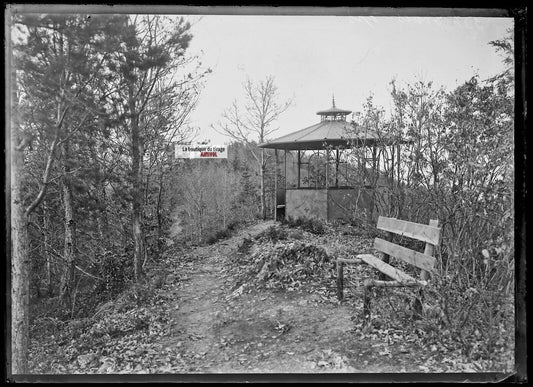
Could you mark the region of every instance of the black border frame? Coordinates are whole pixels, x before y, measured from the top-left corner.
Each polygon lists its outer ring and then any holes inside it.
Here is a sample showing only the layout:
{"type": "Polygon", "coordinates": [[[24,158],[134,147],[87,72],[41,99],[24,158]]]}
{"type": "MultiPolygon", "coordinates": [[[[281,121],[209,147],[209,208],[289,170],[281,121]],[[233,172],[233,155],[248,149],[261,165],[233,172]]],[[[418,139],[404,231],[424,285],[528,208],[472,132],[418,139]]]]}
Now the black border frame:
{"type": "Polygon", "coordinates": [[[445,7],[429,7],[425,5],[394,2],[389,2],[384,6],[367,6],[367,2],[362,1],[355,7],[351,3],[331,6],[313,3],[302,6],[284,6],[280,4],[253,4],[245,7],[232,5],[221,6],[214,1],[209,4],[169,5],[139,5],[114,3],[90,4],[9,4],[5,6],[4,15],[5,69],[4,74],[6,110],[5,133],[5,198],[4,205],[6,242],[4,246],[6,259],[5,264],[6,292],[1,304],[7,308],[2,321],[4,334],[2,343],[7,351],[2,353],[4,382],[59,382],[98,383],[120,382],[124,383],[169,382],[219,382],[223,383],[238,382],[358,382],[493,382],[522,383],[527,382],[527,315],[526,300],[527,290],[526,281],[527,273],[526,250],[526,219],[527,187],[530,182],[527,172],[527,141],[526,137],[527,119],[527,27],[528,15],[525,1],[505,2],[505,7],[491,6],[473,6],[467,2],[447,2],[445,7]],[[112,375],[11,375],[9,358],[10,350],[10,261],[10,132],[9,113],[10,109],[9,94],[9,67],[8,58],[10,43],[8,36],[10,15],[19,12],[43,12],[70,13],[77,10],[85,12],[104,13],[156,13],[205,14],[284,15],[392,16],[510,17],[514,19],[515,67],[515,312],[515,350],[516,372],[511,374],[499,373],[419,373],[392,374],[388,373],[334,374],[168,374],[112,375]]]}

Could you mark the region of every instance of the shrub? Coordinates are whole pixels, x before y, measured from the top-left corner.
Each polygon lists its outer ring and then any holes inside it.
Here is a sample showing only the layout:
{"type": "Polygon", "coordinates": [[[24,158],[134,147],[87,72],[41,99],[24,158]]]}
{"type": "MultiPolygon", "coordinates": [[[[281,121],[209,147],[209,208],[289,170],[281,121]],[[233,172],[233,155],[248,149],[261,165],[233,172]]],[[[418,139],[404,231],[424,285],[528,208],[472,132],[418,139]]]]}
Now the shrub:
{"type": "Polygon", "coordinates": [[[288,237],[294,239],[298,240],[302,240],[304,238],[304,234],[302,230],[300,229],[296,229],[294,230],[290,230],[292,231],[288,233],[288,237]]]}
{"type": "Polygon", "coordinates": [[[315,218],[307,218],[301,217],[294,219],[290,217],[282,222],[291,228],[300,227],[304,230],[316,235],[323,235],[326,231],[323,221],[315,218]]]}
{"type": "Polygon", "coordinates": [[[103,316],[90,328],[89,333],[94,336],[99,337],[106,335],[110,335],[111,337],[122,336],[129,333],[148,328],[150,315],[148,310],[140,309],[133,314],[115,313],[103,316]]]}
{"type": "Polygon", "coordinates": [[[302,229],[316,235],[323,235],[325,232],[325,228],[324,223],[320,220],[312,218],[308,218],[310,219],[304,219],[302,223],[302,229]]]}
{"type": "Polygon", "coordinates": [[[284,240],[287,239],[288,234],[286,230],[275,225],[272,225],[264,231],[257,236],[256,239],[263,239],[263,238],[271,241],[275,243],[280,240],[284,240]]]}
{"type": "Polygon", "coordinates": [[[239,222],[237,220],[233,220],[228,224],[227,228],[228,230],[233,231],[239,226],[239,222]]]}
{"type": "Polygon", "coordinates": [[[250,250],[252,246],[254,243],[251,238],[244,237],[242,243],[238,246],[237,251],[240,254],[247,254],[250,250]]]}
{"type": "Polygon", "coordinates": [[[99,294],[105,299],[121,292],[125,287],[128,281],[131,277],[132,268],[131,261],[131,256],[129,251],[120,254],[109,251],[106,251],[105,253],[98,257],[96,261],[97,273],[99,277],[103,279],[97,286],[94,293],[99,294]]]}
{"type": "Polygon", "coordinates": [[[213,244],[220,240],[225,239],[231,237],[233,231],[229,229],[229,226],[228,228],[221,230],[218,231],[213,235],[208,238],[207,241],[208,244],[213,244]]]}

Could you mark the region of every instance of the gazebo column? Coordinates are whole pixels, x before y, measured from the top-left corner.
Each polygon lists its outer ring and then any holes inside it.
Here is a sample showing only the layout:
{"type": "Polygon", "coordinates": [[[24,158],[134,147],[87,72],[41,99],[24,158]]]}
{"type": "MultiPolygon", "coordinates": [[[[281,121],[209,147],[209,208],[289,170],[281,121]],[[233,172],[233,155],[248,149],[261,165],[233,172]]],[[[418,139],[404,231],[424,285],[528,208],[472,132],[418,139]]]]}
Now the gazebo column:
{"type": "Polygon", "coordinates": [[[298,150],[297,153],[297,174],[298,180],[297,187],[299,190],[300,186],[300,179],[301,161],[301,157],[300,150],[298,150]]]}
{"type": "Polygon", "coordinates": [[[274,198],[275,196],[274,203],[274,220],[277,221],[277,209],[278,203],[277,194],[278,166],[278,150],[276,147],[275,152],[275,170],[274,183],[275,187],[274,192],[275,190],[274,198]]]}
{"type": "Polygon", "coordinates": [[[326,221],[330,222],[329,221],[330,216],[329,215],[329,204],[330,200],[329,193],[329,148],[326,148],[326,221]]]}
{"type": "Polygon", "coordinates": [[[286,219],[287,203],[287,149],[285,149],[284,152],[284,166],[285,170],[284,175],[284,194],[283,192],[284,198],[284,203],[283,218],[286,219]]]}
{"type": "Polygon", "coordinates": [[[315,166],[315,174],[314,178],[315,182],[315,189],[319,188],[318,187],[319,166],[319,164],[320,150],[318,150],[317,153],[316,161],[315,166]]]}
{"type": "Polygon", "coordinates": [[[326,190],[330,189],[329,188],[329,149],[326,149],[326,190]]]}
{"type": "Polygon", "coordinates": [[[337,146],[336,151],[336,167],[335,172],[336,170],[335,177],[335,187],[338,188],[338,173],[340,160],[339,157],[339,149],[337,146]]]}
{"type": "Polygon", "coordinates": [[[284,170],[285,168],[284,175],[284,184],[285,194],[286,196],[287,184],[287,149],[285,149],[284,152],[284,170]]]}

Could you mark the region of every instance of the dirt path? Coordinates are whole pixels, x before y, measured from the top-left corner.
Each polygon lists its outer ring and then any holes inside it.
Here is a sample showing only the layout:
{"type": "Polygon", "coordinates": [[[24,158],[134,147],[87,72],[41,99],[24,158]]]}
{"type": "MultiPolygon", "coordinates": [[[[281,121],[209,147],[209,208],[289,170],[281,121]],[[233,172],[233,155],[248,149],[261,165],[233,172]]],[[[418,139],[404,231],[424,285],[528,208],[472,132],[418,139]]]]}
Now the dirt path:
{"type": "Polygon", "coordinates": [[[174,324],[171,338],[165,341],[165,347],[179,349],[188,372],[201,373],[244,373],[248,372],[273,373],[360,372],[388,371],[379,364],[367,364],[368,351],[379,351],[370,340],[365,346],[353,341],[353,308],[345,304],[340,305],[315,294],[250,289],[239,295],[239,288],[235,289],[234,273],[228,258],[234,253],[245,236],[253,236],[270,226],[270,221],[258,225],[224,242],[211,246],[196,249],[194,256],[182,265],[180,295],[173,318],[174,324]]]}

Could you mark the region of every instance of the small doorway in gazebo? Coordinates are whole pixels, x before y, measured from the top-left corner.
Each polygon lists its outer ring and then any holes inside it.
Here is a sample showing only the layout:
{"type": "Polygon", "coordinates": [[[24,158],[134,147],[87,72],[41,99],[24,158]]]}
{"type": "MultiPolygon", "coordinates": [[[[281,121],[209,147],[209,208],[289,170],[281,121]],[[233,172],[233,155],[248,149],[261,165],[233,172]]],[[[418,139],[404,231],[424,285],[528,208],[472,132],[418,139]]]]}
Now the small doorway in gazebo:
{"type": "Polygon", "coordinates": [[[377,147],[400,145],[392,141],[386,141],[376,132],[368,128],[363,128],[352,122],[347,122],[346,117],[352,111],[336,108],[334,99],[331,109],[316,112],[322,117],[319,123],[258,146],[274,149],[276,162],[275,180],[276,186],[276,219],[287,218],[316,218],[328,221],[339,219],[351,220],[358,217],[372,220],[376,215],[375,204],[376,190],[387,185],[386,177],[378,173],[380,160],[377,147]]]}

